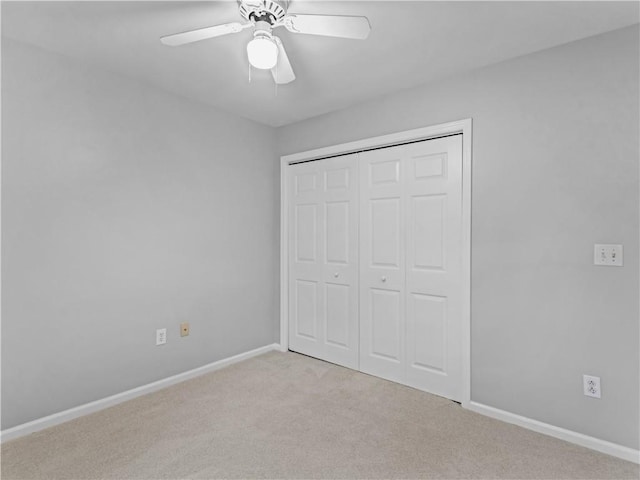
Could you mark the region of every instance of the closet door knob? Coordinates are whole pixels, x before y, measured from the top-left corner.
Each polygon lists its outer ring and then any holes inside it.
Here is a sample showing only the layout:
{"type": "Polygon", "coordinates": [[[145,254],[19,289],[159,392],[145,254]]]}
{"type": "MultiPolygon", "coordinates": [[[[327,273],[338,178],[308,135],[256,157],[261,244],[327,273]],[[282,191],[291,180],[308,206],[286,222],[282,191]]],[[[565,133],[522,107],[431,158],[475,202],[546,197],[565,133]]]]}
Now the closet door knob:
{"type": "Polygon", "coordinates": [[[339,274],[338,272],[335,272],[333,276],[335,277],[333,278],[338,278],[339,274]]]}
{"type": "Polygon", "coordinates": [[[387,278],[386,276],[382,276],[381,279],[382,282],[386,282],[387,278]]]}

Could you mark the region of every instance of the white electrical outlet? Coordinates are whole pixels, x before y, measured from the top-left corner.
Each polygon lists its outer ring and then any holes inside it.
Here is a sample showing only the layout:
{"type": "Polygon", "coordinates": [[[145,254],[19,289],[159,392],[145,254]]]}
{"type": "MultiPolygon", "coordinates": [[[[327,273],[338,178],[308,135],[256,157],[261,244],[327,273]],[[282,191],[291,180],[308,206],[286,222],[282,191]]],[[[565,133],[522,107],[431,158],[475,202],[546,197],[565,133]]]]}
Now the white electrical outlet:
{"type": "Polygon", "coordinates": [[[166,344],[167,340],[167,330],[168,329],[165,328],[161,329],[157,329],[156,334],[156,345],[161,345],[166,344]]]}
{"type": "Polygon", "coordinates": [[[601,392],[600,377],[593,376],[587,375],[583,375],[583,387],[584,395],[596,398],[601,398],[601,392]]]}
{"type": "Polygon", "coordinates": [[[594,265],[613,266],[623,266],[623,245],[605,244],[594,244],[594,265]]]}

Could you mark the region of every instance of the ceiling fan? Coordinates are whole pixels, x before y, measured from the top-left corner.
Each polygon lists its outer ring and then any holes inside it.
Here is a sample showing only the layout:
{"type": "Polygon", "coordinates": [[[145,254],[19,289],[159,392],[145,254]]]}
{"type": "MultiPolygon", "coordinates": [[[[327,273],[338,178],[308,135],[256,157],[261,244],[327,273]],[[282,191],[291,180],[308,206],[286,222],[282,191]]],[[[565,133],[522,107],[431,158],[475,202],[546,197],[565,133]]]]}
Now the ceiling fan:
{"type": "Polygon", "coordinates": [[[368,19],[362,16],[291,14],[287,13],[290,0],[238,0],[240,15],[247,23],[235,22],[217,25],[165,36],[161,37],[161,43],[170,46],[178,46],[233,33],[238,33],[249,28],[254,27],[253,38],[247,45],[247,53],[250,64],[257,69],[271,70],[274,79],[277,84],[286,84],[295,80],[295,75],[281,40],[272,33],[273,29],[284,26],[289,32],[354,39],[367,39],[371,29],[368,19]]]}

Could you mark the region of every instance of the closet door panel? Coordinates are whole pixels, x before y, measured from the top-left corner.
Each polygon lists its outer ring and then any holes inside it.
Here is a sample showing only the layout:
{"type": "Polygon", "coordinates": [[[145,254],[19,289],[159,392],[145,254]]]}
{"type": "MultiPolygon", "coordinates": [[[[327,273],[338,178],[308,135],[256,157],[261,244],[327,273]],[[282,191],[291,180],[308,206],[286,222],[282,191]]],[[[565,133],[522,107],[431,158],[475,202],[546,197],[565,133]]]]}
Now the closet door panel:
{"type": "Polygon", "coordinates": [[[407,345],[406,384],[456,400],[461,399],[462,351],[461,311],[462,171],[462,137],[458,135],[407,145],[407,174],[405,187],[407,208],[406,279],[407,324],[407,345]]]}
{"type": "Polygon", "coordinates": [[[405,342],[404,265],[404,235],[405,221],[403,216],[404,204],[402,193],[403,175],[402,146],[382,149],[360,153],[360,300],[360,367],[363,372],[396,381],[403,381],[404,346],[405,342]]]}
{"type": "Polygon", "coordinates": [[[359,363],[358,315],[359,310],[358,297],[358,174],[357,154],[332,158],[320,161],[324,169],[324,205],[326,222],[324,226],[325,240],[323,275],[325,292],[326,314],[324,337],[324,359],[347,367],[358,369],[359,363]]]}
{"type": "Polygon", "coordinates": [[[401,306],[402,300],[400,292],[388,289],[372,288],[368,291],[370,295],[371,335],[370,356],[385,360],[390,360],[396,362],[401,362],[401,339],[402,335],[401,324],[401,306]]]}
{"type": "Polygon", "coordinates": [[[350,202],[347,200],[326,202],[325,206],[326,226],[326,260],[328,265],[348,265],[350,260],[349,255],[349,226],[351,222],[350,202]]]}
{"type": "Polygon", "coordinates": [[[313,264],[317,262],[317,239],[318,207],[317,203],[303,203],[295,206],[294,214],[295,218],[294,226],[295,232],[295,258],[296,262],[313,264]]]}
{"type": "Polygon", "coordinates": [[[315,342],[317,341],[319,320],[318,315],[318,282],[306,280],[296,280],[294,292],[295,310],[295,332],[296,336],[308,339],[315,342]]]}
{"type": "Polygon", "coordinates": [[[289,342],[291,350],[352,368],[358,368],[358,234],[358,194],[357,155],[344,156],[289,166],[290,191],[294,192],[289,207],[289,298],[289,342]]]}
{"type": "Polygon", "coordinates": [[[410,326],[408,330],[411,334],[408,340],[408,356],[411,362],[410,367],[435,372],[445,372],[447,356],[447,319],[446,314],[447,298],[438,296],[415,293],[410,293],[408,300],[408,322],[410,326]]]}
{"type": "Polygon", "coordinates": [[[293,194],[289,207],[289,286],[289,314],[290,321],[289,342],[291,350],[303,352],[309,355],[319,357],[322,353],[324,322],[324,298],[322,259],[323,245],[323,237],[322,226],[324,222],[323,189],[323,176],[317,165],[309,163],[289,167],[290,190],[293,194]]]}

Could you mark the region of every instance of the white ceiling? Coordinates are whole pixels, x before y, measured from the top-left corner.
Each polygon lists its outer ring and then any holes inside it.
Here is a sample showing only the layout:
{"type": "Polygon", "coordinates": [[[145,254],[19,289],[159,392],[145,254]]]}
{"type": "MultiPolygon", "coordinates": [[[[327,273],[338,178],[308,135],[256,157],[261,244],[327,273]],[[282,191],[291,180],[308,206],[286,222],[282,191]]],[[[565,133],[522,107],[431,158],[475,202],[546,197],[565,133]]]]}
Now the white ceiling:
{"type": "Polygon", "coordinates": [[[245,48],[252,30],[180,47],[162,46],[159,36],[231,21],[240,21],[236,0],[199,2],[130,1],[88,2],[2,2],[2,35],[74,57],[90,63],[155,85],[166,90],[272,126],[280,126],[359,103],[391,92],[423,84],[432,80],[637,23],[639,18],[639,2],[519,2],[327,1],[292,0],[289,11],[294,13],[366,15],[373,28],[369,39],[361,41],[293,34],[282,28],[278,30],[298,78],[293,83],[276,88],[268,72],[253,70],[251,84],[245,48]]]}

